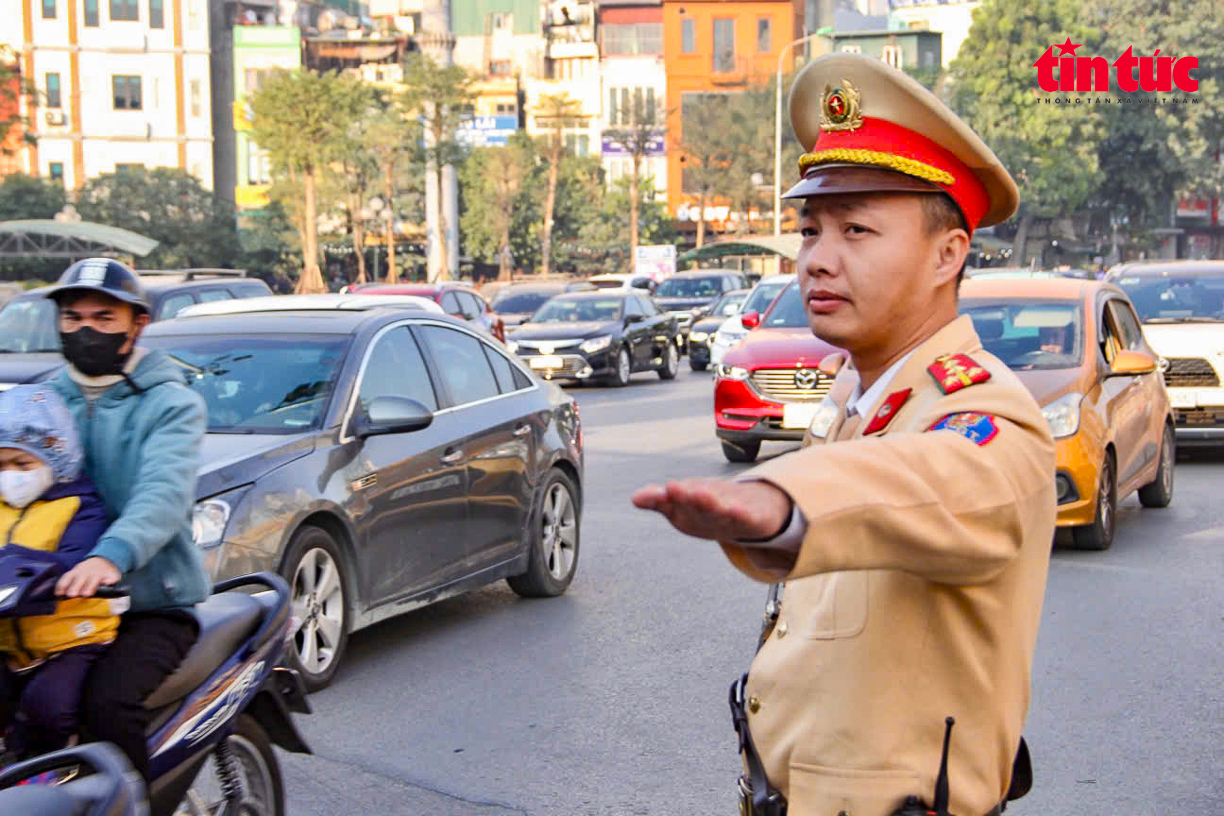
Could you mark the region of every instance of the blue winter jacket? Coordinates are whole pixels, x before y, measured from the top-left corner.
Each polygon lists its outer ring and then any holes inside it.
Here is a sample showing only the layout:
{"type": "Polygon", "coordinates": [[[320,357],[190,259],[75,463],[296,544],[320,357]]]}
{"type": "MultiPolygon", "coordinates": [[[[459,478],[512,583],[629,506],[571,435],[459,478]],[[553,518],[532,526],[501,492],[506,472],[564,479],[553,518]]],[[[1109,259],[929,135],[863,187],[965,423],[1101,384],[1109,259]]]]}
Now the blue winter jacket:
{"type": "Polygon", "coordinates": [[[64,368],[51,382],[74,414],[85,451],[85,471],[94,479],[112,522],[89,555],[103,557],[115,564],[131,589],[131,611],[188,607],[207,598],[212,588],[192,538],[190,521],[195,495],[199,448],[207,426],[205,402],[187,387],[182,370],[161,351],[150,349],[136,365],[129,378],[141,391],[135,391],[126,381],[115,384],[90,403],[64,368]]]}

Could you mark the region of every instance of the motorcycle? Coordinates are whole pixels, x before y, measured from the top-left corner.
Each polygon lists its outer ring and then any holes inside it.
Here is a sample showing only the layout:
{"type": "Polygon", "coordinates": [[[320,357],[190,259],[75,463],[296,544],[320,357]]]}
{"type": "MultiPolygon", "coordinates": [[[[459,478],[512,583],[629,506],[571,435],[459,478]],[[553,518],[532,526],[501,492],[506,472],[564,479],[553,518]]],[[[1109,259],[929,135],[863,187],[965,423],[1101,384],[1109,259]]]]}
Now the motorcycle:
{"type": "Polygon", "coordinates": [[[0,813],[28,816],[148,816],[149,812],[143,781],[120,750],[109,743],[89,743],[51,753],[10,766],[0,773],[0,813]],[[58,785],[21,784],[26,780],[39,774],[61,772],[66,775],[58,785]]]}
{"type": "MultiPolygon", "coordinates": [[[[292,752],[310,754],[310,750],[294,724],[290,712],[311,713],[302,681],[295,670],[279,666],[291,628],[291,594],[283,578],[271,573],[257,573],[216,583],[211,596],[193,609],[200,626],[199,637],[180,665],[145,702],[145,707],[153,712],[148,732],[149,774],[148,800],[150,816],[285,816],[284,786],[273,744],[292,752]]],[[[7,555],[6,548],[0,549],[0,618],[51,614],[55,607],[54,587],[63,569],[54,562],[7,555]]],[[[123,586],[100,587],[95,597],[119,598],[127,595],[123,586]]]]}

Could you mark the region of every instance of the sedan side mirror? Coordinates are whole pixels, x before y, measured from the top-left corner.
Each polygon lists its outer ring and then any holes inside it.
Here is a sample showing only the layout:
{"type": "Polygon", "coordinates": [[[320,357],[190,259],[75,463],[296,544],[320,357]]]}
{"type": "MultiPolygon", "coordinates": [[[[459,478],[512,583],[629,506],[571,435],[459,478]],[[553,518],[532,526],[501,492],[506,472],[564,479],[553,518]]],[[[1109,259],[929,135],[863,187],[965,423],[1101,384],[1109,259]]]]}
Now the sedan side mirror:
{"type": "Polygon", "coordinates": [[[626,327],[630,325],[636,323],[641,322],[646,318],[642,315],[626,315],[624,318],[624,324],[626,327]]]}
{"type": "Polygon", "coordinates": [[[361,438],[377,435],[417,431],[426,428],[432,423],[433,412],[418,401],[409,398],[393,396],[383,396],[372,399],[363,415],[356,420],[355,435],[361,438]]]}
{"type": "Polygon", "coordinates": [[[750,330],[757,328],[760,324],[760,312],[749,312],[741,316],[741,323],[744,328],[750,330]]]}
{"type": "Polygon", "coordinates": [[[1110,367],[1109,376],[1124,376],[1148,374],[1157,370],[1157,361],[1152,356],[1140,351],[1123,350],[1116,355],[1110,367]]]}

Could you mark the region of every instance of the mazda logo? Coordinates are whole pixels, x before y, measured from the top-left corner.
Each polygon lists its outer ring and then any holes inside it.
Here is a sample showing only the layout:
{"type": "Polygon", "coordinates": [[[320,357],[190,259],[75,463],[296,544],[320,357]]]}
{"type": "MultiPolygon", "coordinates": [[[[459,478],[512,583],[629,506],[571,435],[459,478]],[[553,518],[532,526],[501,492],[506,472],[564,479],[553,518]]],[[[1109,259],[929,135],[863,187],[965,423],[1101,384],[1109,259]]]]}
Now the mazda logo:
{"type": "Polygon", "coordinates": [[[801,369],[795,373],[794,378],[795,386],[800,389],[809,390],[814,388],[818,380],[818,373],[810,369],[801,369]]]}

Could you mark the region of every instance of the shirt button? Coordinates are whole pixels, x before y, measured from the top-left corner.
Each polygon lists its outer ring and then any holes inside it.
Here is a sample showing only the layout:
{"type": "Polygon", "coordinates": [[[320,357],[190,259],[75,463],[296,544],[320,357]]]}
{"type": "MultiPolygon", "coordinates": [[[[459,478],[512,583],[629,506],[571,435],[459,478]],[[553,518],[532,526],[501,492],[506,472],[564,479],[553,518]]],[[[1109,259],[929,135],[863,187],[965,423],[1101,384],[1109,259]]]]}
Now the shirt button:
{"type": "Polygon", "coordinates": [[[779,638],[783,637],[787,634],[788,628],[788,624],[784,621],[780,621],[777,626],[777,633],[779,638]]]}
{"type": "Polygon", "coordinates": [[[761,702],[757,696],[753,695],[748,699],[748,708],[751,713],[756,713],[760,710],[761,702]]]}

